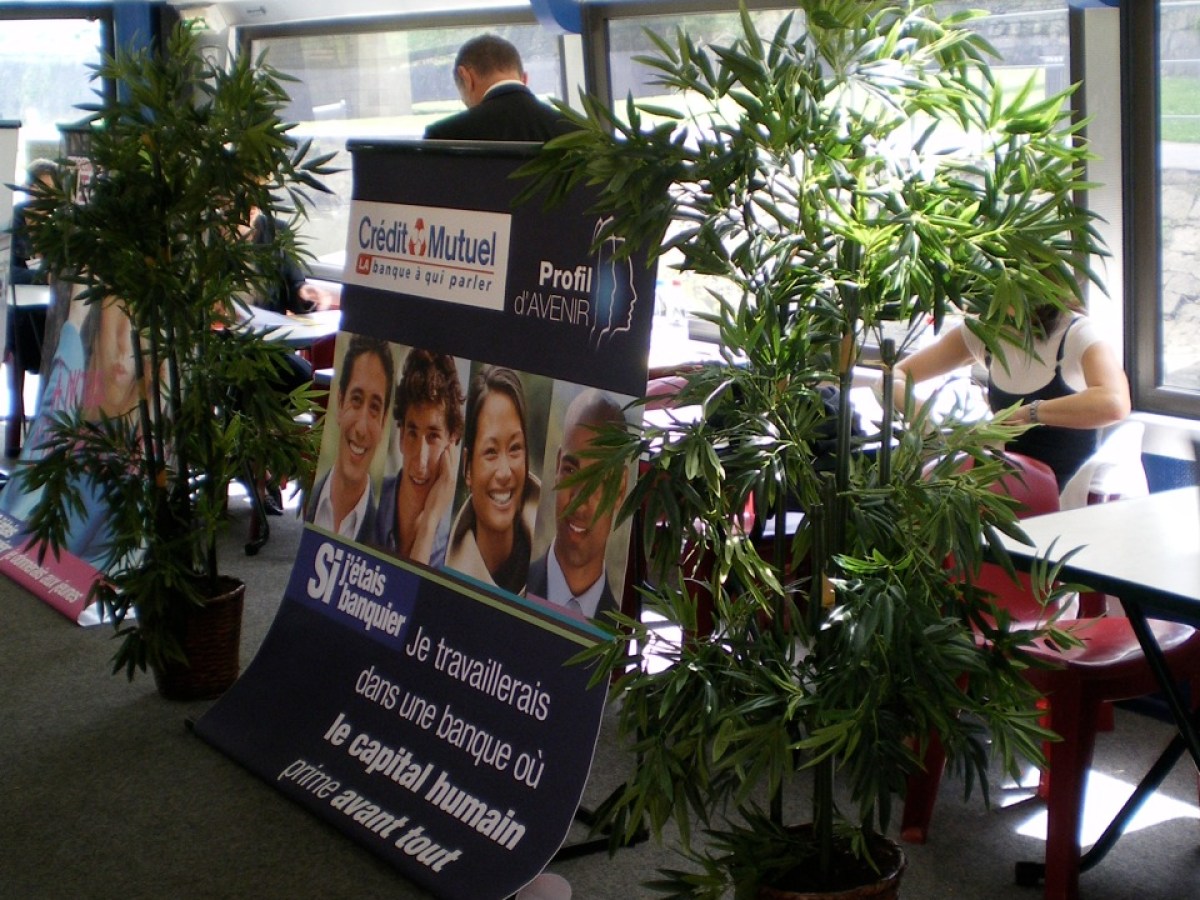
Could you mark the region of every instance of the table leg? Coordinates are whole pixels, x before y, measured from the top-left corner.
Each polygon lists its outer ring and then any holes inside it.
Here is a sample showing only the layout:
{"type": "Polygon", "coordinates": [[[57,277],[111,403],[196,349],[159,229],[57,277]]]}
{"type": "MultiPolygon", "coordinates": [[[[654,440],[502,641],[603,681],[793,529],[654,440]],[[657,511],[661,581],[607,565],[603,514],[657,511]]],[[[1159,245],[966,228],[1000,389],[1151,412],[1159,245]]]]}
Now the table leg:
{"type": "Polygon", "coordinates": [[[251,507],[251,519],[247,541],[244,547],[244,551],[247,556],[254,556],[269,541],[270,532],[266,509],[258,489],[258,482],[252,467],[247,464],[244,470],[244,476],[245,485],[249,495],[251,507]]]}
{"type": "Polygon", "coordinates": [[[1154,675],[1166,699],[1182,740],[1192,756],[1196,766],[1200,769],[1200,731],[1190,709],[1183,701],[1178,687],[1170,672],[1163,654],[1149,627],[1145,614],[1137,603],[1122,599],[1122,605],[1154,675]]]}

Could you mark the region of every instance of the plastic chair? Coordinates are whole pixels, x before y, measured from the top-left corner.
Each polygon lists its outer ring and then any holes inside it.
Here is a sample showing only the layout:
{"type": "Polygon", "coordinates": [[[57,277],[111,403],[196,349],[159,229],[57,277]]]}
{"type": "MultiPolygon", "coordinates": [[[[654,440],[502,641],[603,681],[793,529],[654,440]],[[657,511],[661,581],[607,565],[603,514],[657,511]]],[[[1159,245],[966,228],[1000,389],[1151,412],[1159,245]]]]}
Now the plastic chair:
{"type": "MultiPolygon", "coordinates": [[[[1029,884],[1044,876],[1046,900],[1076,900],[1080,872],[1096,862],[1108,848],[1096,844],[1100,854],[1081,864],[1080,831],[1084,794],[1103,709],[1107,703],[1154,694],[1159,688],[1128,620],[1117,615],[1060,620],[1056,624],[1081,640],[1082,646],[1062,650],[1044,645],[1030,648],[1030,655],[1041,660],[1048,668],[1027,670],[1026,675],[1048,700],[1048,727],[1063,739],[1047,749],[1049,768],[1043,775],[1039,793],[1049,805],[1045,864],[1018,864],[1018,883],[1029,884]]],[[[910,778],[902,818],[901,837],[908,842],[925,843],[944,763],[944,751],[934,740],[925,756],[925,771],[910,778]]],[[[1191,626],[1154,620],[1150,625],[1171,670],[1180,680],[1189,679],[1193,706],[1200,700],[1200,640],[1191,626]]],[[[1024,474],[1016,482],[1006,478],[1002,486],[1026,492],[1039,514],[1052,510],[1058,501],[1047,499],[1041,464],[1011,455],[1024,474]]],[[[1028,620],[1027,611],[1040,610],[1027,587],[1019,588],[1005,576],[994,582],[984,574],[999,603],[1012,613],[1015,621],[1028,620]]]]}
{"type": "Polygon", "coordinates": [[[1141,422],[1127,420],[1116,426],[1106,434],[1097,450],[1063,487],[1060,496],[1061,509],[1078,508],[1091,503],[1148,495],[1148,485],[1142,461],[1142,446],[1145,427],[1141,422]]]}
{"type": "MultiPolygon", "coordinates": [[[[1059,622],[1083,642],[1082,646],[1064,650],[1044,646],[1031,649],[1031,655],[1056,668],[1027,670],[1026,676],[1049,700],[1048,727],[1062,738],[1048,750],[1049,780],[1041,785],[1047,804],[1047,839],[1044,864],[1017,864],[1018,884],[1034,884],[1040,876],[1045,878],[1045,900],[1075,900],[1079,895],[1079,874],[1101,859],[1111,842],[1107,837],[1096,843],[1093,856],[1083,857],[1079,840],[1084,799],[1101,712],[1106,703],[1158,693],[1159,687],[1128,620],[1117,615],[1059,622]]],[[[1193,709],[1200,697],[1200,637],[1192,627],[1177,623],[1152,620],[1148,623],[1175,679],[1188,682],[1193,709]]]]}

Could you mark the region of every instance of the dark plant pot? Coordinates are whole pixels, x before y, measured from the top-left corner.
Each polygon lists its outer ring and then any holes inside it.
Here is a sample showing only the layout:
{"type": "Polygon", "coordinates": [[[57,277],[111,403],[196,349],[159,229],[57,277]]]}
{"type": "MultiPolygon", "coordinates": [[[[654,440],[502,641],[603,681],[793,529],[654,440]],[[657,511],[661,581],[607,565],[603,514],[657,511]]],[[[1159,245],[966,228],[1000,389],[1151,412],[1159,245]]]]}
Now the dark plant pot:
{"type": "MultiPolygon", "coordinates": [[[[907,860],[898,844],[881,835],[872,835],[869,839],[869,850],[877,870],[864,860],[855,859],[846,847],[840,847],[835,840],[834,855],[842,858],[838,865],[838,886],[823,890],[811,888],[811,867],[799,867],[778,880],[781,886],[761,885],[758,890],[759,900],[892,900],[899,897],[900,882],[907,860]]],[[[798,826],[797,831],[806,832],[811,830],[810,826],[798,826]]]]}
{"type": "Polygon", "coordinates": [[[175,700],[203,700],[218,697],[233,684],[240,672],[240,636],[244,602],[245,584],[232,578],[220,578],[220,592],[202,606],[189,611],[181,643],[189,664],[171,662],[162,667],[154,666],[154,673],[157,689],[164,698],[175,700]]]}

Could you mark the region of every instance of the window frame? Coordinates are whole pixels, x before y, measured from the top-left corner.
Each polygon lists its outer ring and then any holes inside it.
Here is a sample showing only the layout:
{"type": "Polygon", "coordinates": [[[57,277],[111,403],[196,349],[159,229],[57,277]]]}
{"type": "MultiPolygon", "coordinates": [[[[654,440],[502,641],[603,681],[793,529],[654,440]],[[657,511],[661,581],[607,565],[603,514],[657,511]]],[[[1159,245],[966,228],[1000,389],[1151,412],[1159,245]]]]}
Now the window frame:
{"type": "Polygon", "coordinates": [[[1200,392],[1163,384],[1162,329],[1162,274],[1160,136],[1160,95],[1159,11],[1163,0],[1122,4],[1123,68],[1122,109],[1126,163],[1126,321],[1125,367],[1130,376],[1134,410],[1196,420],[1200,418],[1200,392]]]}

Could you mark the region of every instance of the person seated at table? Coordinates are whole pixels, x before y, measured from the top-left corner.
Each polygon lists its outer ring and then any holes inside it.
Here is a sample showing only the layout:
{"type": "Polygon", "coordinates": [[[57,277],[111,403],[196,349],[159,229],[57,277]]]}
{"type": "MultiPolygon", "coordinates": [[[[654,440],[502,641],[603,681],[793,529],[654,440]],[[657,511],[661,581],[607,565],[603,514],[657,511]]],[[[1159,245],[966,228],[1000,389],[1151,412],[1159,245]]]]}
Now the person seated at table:
{"type": "MultiPolygon", "coordinates": [[[[12,457],[18,456],[25,416],[22,396],[25,372],[40,372],[42,365],[42,346],[47,324],[47,306],[40,304],[19,306],[7,302],[7,329],[5,334],[4,359],[10,366],[9,376],[10,404],[9,420],[5,436],[5,456],[12,457]]],[[[48,274],[40,265],[26,228],[27,201],[14,205],[12,216],[9,275],[9,282],[15,285],[48,285],[48,274]]],[[[58,171],[57,163],[45,159],[36,159],[27,168],[27,195],[39,184],[50,187],[58,171]]]]}
{"type": "MultiPolygon", "coordinates": [[[[332,308],[334,304],[333,296],[328,292],[309,282],[301,266],[293,259],[280,254],[278,278],[272,280],[265,293],[252,300],[256,306],[281,314],[289,313],[300,314],[332,308]]],[[[247,232],[248,239],[255,244],[270,245],[275,241],[279,228],[279,221],[255,208],[247,232]]]]}
{"type": "MultiPolygon", "coordinates": [[[[48,284],[48,274],[40,268],[38,256],[31,245],[25,224],[28,202],[15,204],[12,211],[10,265],[9,280],[14,284],[48,284]]],[[[58,170],[57,164],[48,159],[36,159],[28,165],[26,184],[29,189],[39,183],[47,187],[51,187],[58,170]]]]}
{"type": "MultiPolygon", "coordinates": [[[[303,314],[332,307],[333,299],[330,293],[308,282],[305,273],[296,261],[281,252],[278,257],[278,272],[262,292],[247,299],[255,306],[280,314],[303,314]]],[[[275,377],[270,385],[274,390],[285,396],[300,388],[311,386],[313,381],[313,366],[310,359],[299,353],[291,353],[286,358],[287,368],[275,377]]],[[[272,245],[277,238],[279,227],[277,220],[256,208],[252,212],[249,224],[242,228],[242,234],[247,240],[259,245],[272,245]]],[[[279,479],[272,472],[257,478],[256,488],[267,515],[280,515],[283,511],[282,492],[279,479]]]]}
{"type": "Polygon", "coordinates": [[[1128,381],[1116,353],[1084,312],[1047,303],[1034,310],[1034,343],[1029,350],[1006,344],[1003,360],[993,357],[975,334],[962,323],[943,333],[935,342],[900,361],[895,368],[896,408],[903,408],[907,382],[919,383],[977,362],[987,367],[987,402],[993,413],[1018,405],[1010,423],[1032,426],[1006,445],[1006,449],[1040,460],[1053,469],[1060,490],[1098,447],[1101,429],[1125,419],[1131,408],[1128,381]]]}
{"type": "Polygon", "coordinates": [[[449,536],[449,511],[453,500],[458,459],[458,448],[464,426],[464,395],[453,356],[415,348],[407,353],[395,395],[394,418],[402,462],[400,471],[383,479],[376,522],[375,545],[402,559],[436,567],[444,563],[449,536]]]}
{"type": "Polygon", "coordinates": [[[533,533],[541,484],[530,470],[525,392],[518,375],[508,367],[483,366],[472,379],[467,396],[467,415],[463,442],[462,475],[469,495],[454,519],[445,566],[518,595],[525,589],[531,554],[533,533]]]}

